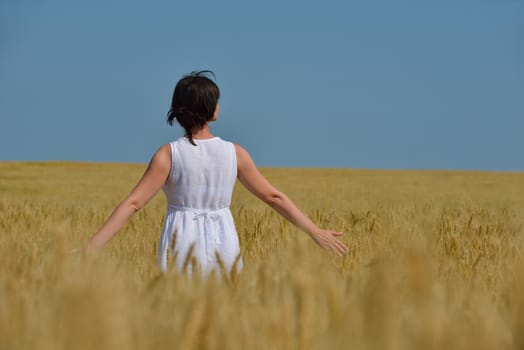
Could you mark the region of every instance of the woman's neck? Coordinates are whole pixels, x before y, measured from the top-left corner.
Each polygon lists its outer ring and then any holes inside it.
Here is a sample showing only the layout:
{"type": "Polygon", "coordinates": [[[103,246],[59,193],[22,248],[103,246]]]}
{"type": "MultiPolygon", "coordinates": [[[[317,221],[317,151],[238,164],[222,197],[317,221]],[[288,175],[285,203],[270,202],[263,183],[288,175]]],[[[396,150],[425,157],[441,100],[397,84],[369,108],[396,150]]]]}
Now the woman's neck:
{"type": "Polygon", "coordinates": [[[209,126],[207,123],[203,128],[193,133],[192,136],[193,139],[206,139],[213,138],[214,136],[210,131],[209,126]]]}

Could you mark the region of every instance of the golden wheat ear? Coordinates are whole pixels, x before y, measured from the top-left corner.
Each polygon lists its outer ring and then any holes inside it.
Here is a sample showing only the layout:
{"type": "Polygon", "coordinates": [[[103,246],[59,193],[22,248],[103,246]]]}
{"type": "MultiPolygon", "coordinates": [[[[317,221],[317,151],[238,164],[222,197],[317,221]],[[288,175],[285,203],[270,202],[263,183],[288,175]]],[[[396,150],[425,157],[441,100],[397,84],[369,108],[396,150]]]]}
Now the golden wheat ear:
{"type": "Polygon", "coordinates": [[[191,259],[191,271],[192,277],[194,281],[196,280],[200,281],[201,279],[202,274],[202,270],[201,266],[198,262],[195,256],[192,256],[191,259]]]}
{"type": "Polygon", "coordinates": [[[176,247],[177,236],[177,232],[176,227],[173,231],[172,236],[172,240],[171,249],[174,251],[176,247]]]}
{"type": "Polygon", "coordinates": [[[171,259],[171,261],[168,260],[167,267],[168,267],[168,271],[171,271],[176,270],[176,264],[177,258],[179,254],[179,252],[177,251],[175,251],[171,259]]]}
{"type": "Polygon", "coordinates": [[[223,259],[220,257],[220,253],[216,250],[215,251],[215,256],[219,265],[220,270],[220,274],[222,278],[223,279],[227,281],[228,281],[228,277],[227,270],[224,263],[223,259]]]}
{"type": "Polygon", "coordinates": [[[187,268],[190,262],[192,257],[195,244],[191,244],[190,248],[187,254],[183,264],[182,272],[185,274],[187,273],[187,268]]]}
{"type": "Polygon", "coordinates": [[[175,248],[176,248],[176,241],[177,233],[176,228],[173,229],[173,233],[171,236],[171,247],[167,249],[167,263],[168,271],[171,270],[170,266],[175,264],[178,253],[175,248]]]}
{"type": "Polygon", "coordinates": [[[241,257],[241,253],[239,252],[236,257],[232,266],[230,273],[230,278],[234,285],[235,284],[237,283],[240,271],[238,271],[238,265],[240,261],[241,257]]]}
{"type": "Polygon", "coordinates": [[[176,266],[177,256],[178,258],[178,252],[176,249],[176,244],[177,232],[176,227],[173,231],[172,237],[172,241],[170,249],[168,247],[167,262],[168,271],[175,269],[170,266],[176,266]],[[172,257],[169,255],[173,253],[172,257]]]}

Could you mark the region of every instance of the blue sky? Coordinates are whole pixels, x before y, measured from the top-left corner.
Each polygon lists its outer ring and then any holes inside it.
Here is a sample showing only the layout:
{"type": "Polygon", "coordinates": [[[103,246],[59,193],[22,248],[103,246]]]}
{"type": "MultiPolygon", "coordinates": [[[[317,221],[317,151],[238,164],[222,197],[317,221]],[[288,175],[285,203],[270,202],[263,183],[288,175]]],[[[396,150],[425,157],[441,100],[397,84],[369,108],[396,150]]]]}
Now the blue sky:
{"type": "Polygon", "coordinates": [[[524,2],[506,0],[444,1],[261,1],[140,1],[4,0],[0,1],[0,160],[65,160],[119,162],[147,162],[159,146],[182,135],[181,127],[169,127],[165,120],[174,86],[180,77],[193,70],[212,69],[221,90],[221,116],[211,128],[217,135],[245,146],[259,166],[441,169],[524,170],[524,2]]]}

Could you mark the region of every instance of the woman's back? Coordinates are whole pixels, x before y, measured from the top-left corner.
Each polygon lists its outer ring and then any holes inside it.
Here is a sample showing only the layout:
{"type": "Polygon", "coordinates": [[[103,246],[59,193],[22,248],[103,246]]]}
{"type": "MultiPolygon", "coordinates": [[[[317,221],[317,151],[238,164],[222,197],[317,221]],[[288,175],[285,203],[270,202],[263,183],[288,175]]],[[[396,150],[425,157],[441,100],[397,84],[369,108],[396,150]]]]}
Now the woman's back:
{"type": "Polygon", "coordinates": [[[230,142],[225,141],[218,137],[207,139],[195,139],[196,146],[190,143],[187,138],[182,137],[171,143],[172,165],[170,175],[163,187],[168,203],[170,207],[190,208],[200,210],[216,210],[229,207],[231,202],[231,196],[237,175],[237,165],[234,145],[230,142]]]}
{"type": "MultiPolygon", "coordinates": [[[[232,215],[229,209],[233,189],[237,175],[237,163],[235,145],[218,137],[206,139],[194,139],[195,146],[185,136],[171,143],[171,171],[163,187],[168,203],[168,209],[160,241],[158,255],[158,264],[165,272],[170,264],[169,257],[176,257],[174,263],[178,270],[184,270],[191,257],[195,259],[205,276],[214,269],[218,271],[220,267],[217,254],[229,274],[238,257],[236,267],[237,271],[242,270],[239,242],[232,215]]],[[[187,266],[187,271],[191,273],[193,266],[187,266]]]]}

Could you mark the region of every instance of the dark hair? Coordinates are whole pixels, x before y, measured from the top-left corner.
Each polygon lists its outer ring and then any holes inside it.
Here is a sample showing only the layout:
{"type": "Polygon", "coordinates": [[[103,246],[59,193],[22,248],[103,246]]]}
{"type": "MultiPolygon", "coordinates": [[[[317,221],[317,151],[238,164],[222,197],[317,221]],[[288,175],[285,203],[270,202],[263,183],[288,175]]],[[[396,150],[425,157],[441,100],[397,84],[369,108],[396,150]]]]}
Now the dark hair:
{"type": "Polygon", "coordinates": [[[212,119],[220,96],[220,92],[218,86],[205,74],[210,74],[214,77],[213,71],[195,71],[179,80],[174,90],[171,107],[167,115],[167,121],[171,126],[175,118],[184,129],[186,136],[192,144],[196,146],[192,138],[193,134],[203,128],[206,123],[212,119]]]}

